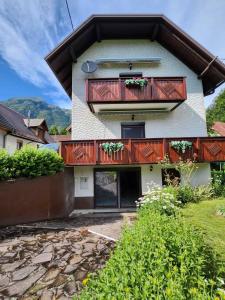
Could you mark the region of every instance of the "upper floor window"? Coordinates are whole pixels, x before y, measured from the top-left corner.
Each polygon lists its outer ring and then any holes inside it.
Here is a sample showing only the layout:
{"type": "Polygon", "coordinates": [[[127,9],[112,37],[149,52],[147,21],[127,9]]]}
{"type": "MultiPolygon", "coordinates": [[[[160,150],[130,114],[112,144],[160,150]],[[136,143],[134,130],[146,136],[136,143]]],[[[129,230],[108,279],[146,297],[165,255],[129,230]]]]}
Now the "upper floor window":
{"type": "Polygon", "coordinates": [[[145,123],[122,123],[121,126],[121,137],[124,138],[145,138],[145,123]]]}
{"type": "Polygon", "coordinates": [[[23,147],[23,141],[19,140],[17,140],[16,149],[19,150],[23,147]]]}

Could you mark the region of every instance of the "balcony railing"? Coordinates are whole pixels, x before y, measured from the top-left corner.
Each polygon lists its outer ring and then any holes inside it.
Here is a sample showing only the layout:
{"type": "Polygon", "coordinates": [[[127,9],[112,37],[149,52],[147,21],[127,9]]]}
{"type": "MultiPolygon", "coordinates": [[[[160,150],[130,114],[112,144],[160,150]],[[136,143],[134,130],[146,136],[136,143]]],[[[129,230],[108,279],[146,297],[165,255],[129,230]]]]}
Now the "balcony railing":
{"type": "Polygon", "coordinates": [[[143,102],[150,101],[159,102],[168,101],[184,101],[187,97],[186,93],[186,89],[185,78],[181,77],[169,77],[161,78],[145,78],[148,80],[148,84],[142,88],[139,88],[130,86],[126,86],[125,82],[126,78],[96,79],[88,79],[86,83],[87,102],[90,104],[93,103],[104,103],[108,102],[111,103],[143,101],[143,102]]]}
{"type": "Polygon", "coordinates": [[[94,140],[72,141],[66,141],[61,143],[61,154],[66,165],[118,165],[141,164],[154,164],[160,162],[167,154],[171,161],[172,162],[176,162],[181,158],[184,160],[190,159],[199,162],[208,162],[225,161],[225,137],[203,137],[199,138],[169,138],[147,139],[127,139],[105,140],[94,140]],[[122,142],[124,145],[124,149],[115,153],[109,154],[102,149],[102,143],[106,142],[122,142]],[[180,141],[183,140],[192,142],[192,149],[186,150],[184,154],[177,151],[171,147],[171,142],[176,140],[180,141]]]}

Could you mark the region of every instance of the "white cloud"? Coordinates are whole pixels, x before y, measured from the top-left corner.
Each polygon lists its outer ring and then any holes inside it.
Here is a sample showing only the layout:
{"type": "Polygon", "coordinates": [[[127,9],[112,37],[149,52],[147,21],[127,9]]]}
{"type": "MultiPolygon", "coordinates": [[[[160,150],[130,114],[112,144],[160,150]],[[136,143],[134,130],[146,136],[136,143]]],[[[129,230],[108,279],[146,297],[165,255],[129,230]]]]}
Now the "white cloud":
{"type": "Polygon", "coordinates": [[[58,24],[58,20],[63,19],[65,11],[59,5],[63,3],[62,1],[58,1],[50,0],[46,1],[38,0],[1,0],[0,13],[0,55],[19,76],[38,87],[51,90],[60,98],[66,101],[67,97],[65,93],[52,72],[45,61],[44,56],[59,43],[65,34],[65,30],[69,28],[63,23],[64,34],[62,33],[62,29],[58,24]]]}

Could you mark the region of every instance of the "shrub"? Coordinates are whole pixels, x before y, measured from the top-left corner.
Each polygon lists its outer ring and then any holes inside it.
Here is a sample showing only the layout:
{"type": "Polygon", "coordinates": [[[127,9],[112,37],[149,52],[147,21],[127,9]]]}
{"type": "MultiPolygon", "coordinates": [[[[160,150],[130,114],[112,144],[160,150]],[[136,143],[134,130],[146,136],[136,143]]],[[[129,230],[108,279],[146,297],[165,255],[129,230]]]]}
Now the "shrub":
{"type": "Polygon", "coordinates": [[[52,175],[63,170],[63,159],[54,151],[47,149],[39,150],[32,147],[24,147],[20,150],[16,151],[12,157],[13,161],[14,170],[14,177],[36,177],[46,175],[52,175]]]}
{"type": "Polygon", "coordinates": [[[2,180],[6,180],[11,178],[12,176],[12,160],[11,156],[7,153],[7,151],[3,149],[0,149],[0,181],[2,180]]]}
{"type": "Polygon", "coordinates": [[[176,189],[172,186],[170,186],[163,188],[153,183],[149,186],[149,189],[147,193],[137,201],[137,207],[142,207],[146,205],[149,205],[162,213],[164,213],[168,215],[175,215],[176,210],[180,203],[180,201],[177,201],[177,194],[176,189]]]}
{"type": "Polygon", "coordinates": [[[191,202],[193,203],[197,203],[203,200],[209,200],[213,197],[214,193],[213,187],[210,185],[203,185],[195,187],[193,187],[189,185],[181,185],[177,187],[176,186],[177,192],[177,200],[181,202],[182,204],[186,204],[191,202]]]}
{"type": "Polygon", "coordinates": [[[212,182],[215,196],[225,196],[225,171],[218,171],[214,170],[211,172],[212,178],[212,182]]]}
{"type": "Polygon", "coordinates": [[[216,274],[217,265],[212,251],[205,243],[203,239],[203,235],[195,228],[186,223],[180,216],[174,217],[168,216],[160,211],[152,205],[146,204],[139,211],[136,223],[131,227],[124,230],[122,238],[118,243],[114,253],[107,263],[105,268],[97,275],[91,275],[87,281],[87,286],[80,295],[78,299],[155,299],[180,300],[184,299],[201,300],[213,299],[216,293],[216,274]]]}

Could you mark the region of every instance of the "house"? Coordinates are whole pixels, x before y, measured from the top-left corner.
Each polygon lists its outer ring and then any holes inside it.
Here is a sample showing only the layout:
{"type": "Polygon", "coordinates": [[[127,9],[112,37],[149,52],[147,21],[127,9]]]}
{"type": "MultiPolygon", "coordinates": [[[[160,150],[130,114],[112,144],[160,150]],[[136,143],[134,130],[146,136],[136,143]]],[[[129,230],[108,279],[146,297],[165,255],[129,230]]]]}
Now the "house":
{"type": "MultiPolygon", "coordinates": [[[[72,101],[72,140],[62,142],[61,153],[67,166],[74,168],[75,196],[75,208],[126,208],[135,206],[134,201],[148,189],[148,184],[152,181],[160,185],[164,183],[165,172],[159,163],[167,154],[173,163],[181,158],[195,160],[199,167],[192,178],[192,185],[208,184],[210,177],[210,161],[225,161],[225,139],[220,137],[207,137],[206,116],[203,97],[210,94],[225,81],[225,65],[219,60],[163,15],[94,15],[87,20],[48,55],[45,59],[72,101]],[[175,141],[188,145],[184,153],[173,147],[175,141]],[[109,151],[110,147],[118,150],[109,151]]],[[[183,175],[170,168],[171,177],[179,176],[182,184],[183,175]]]]}
{"type": "Polygon", "coordinates": [[[53,141],[48,133],[48,128],[46,123],[44,119],[25,119],[23,115],[9,108],[2,104],[0,104],[0,148],[5,148],[9,153],[13,153],[17,149],[21,149],[25,145],[31,145],[35,147],[39,147],[39,145],[49,143],[53,141]]]}
{"type": "Polygon", "coordinates": [[[216,134],[220,136],[224,136],[225,138],[225,123],[223,122],[215,122],[212,127],[212,129],[216,134]]]}

